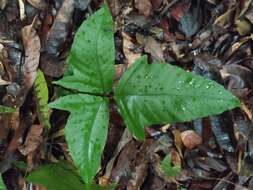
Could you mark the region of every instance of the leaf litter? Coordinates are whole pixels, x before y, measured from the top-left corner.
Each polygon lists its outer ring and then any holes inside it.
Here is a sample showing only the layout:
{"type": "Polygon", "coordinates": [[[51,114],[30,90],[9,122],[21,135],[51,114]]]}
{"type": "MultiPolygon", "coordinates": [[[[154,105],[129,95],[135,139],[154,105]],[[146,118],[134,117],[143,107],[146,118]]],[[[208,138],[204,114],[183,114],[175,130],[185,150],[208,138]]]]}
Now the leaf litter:
{"type": "MultiPolygon", "coordinates": [[[[116,46],[118,75],[121,76],[125,69],[144,53],[148,54],[150,61],[165,61],[213,80],[221,84],[235,95],[240,98],[243,106],[223,114],[179,124],[172,124],[166,130],[162,130],[162,126],[153,125],[150,131],[146,130],[147,140],[143,142],[127,137],[118,138],[108,135],[107,143],[115,145],[113,150],[106,146],[99,171],[97,171],[96,179],[100,181],[105,178],[105,185],[116,184],[116,190],[131,189],[151,190],[156,189],[253,189],[252,162],[253,157],[252,120],[252,109],[253,105],[252,90],[253,63],[252,54],[252,19],[253,5],[251,0],[241,1],[218,2],[209,0],[159,1],[144,0],[140,1],[130,1],[114,0],[108,2],[114,17],[115,27],[115,36],[118,40],[116,46]],[[181,169],[178,175],[169,178],[161,172],[160,166],[166,155],[171,155],[172,167],[180,163],[181,169]],[[189,145],[179,137],[185,137],[189,130],[193,135],[188,134],[187,138],[201,139],[193,146],[189,145]]],[[[41,126],[46,124],[41,121],[41,114],[38,110],[39,101],[33,91],[38,66],[43,70],[48,87],[48,94],[49,100],[69,92],[54,86],[51,82],[63,76],[66,71],[65,63],[75,33],[82,20],[86,19],[102,5],[102,1],[41,1],[10,1],[0,0],[0,41],[1,45],[0,56],[0,84],[1,106],[16,107],[15,113],[2,113],[0,117],[1,122],[0,151],[1,158],[0,167],[4,182],[8,189],[19,189],[31,187],[40,188],[24,180],[27,171],[17,168],[11,163],[15,160],[28,162],[27,170],[32,170],[53,160],[58,161],[67,157],[64,136],[59,135],[55,138],[50,138],[65,126],[67,116],[65,112],[53,110],[51,117],[51,127],[47,133],[42,132],[41,126]],[[20,8],[23,2],[26,17],[22,16],[23,21],[20,20],[20,12],[24,14],[20,8]],[[15,176],[10,179],[8,176],[15,176]]],[[[113,115],[114,134],[122,135],[121,128],[124,124],[113,115]]]]}

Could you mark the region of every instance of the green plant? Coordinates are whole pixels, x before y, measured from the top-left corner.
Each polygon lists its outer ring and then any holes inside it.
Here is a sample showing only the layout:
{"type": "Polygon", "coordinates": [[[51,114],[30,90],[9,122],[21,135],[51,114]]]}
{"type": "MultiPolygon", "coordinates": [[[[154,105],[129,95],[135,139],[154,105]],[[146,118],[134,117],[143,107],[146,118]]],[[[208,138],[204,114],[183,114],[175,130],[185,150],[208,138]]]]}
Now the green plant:
{"type": "Polygon", "coordinates": [[[166,155],[166,156],[162,161],[160,167],[162,171],[165,175],[169,177],[174,177],[178,175],[181,170],[181,166],[178,165],[172,166],[171,159],[171,155],[166,155]]]}
{"type": "Polygon", "coordinates": [[[6,187],[2,179],[2,175],[0,178],[0,190],[6,190],[6,187]]]}
{"type": "Polygon", "coordinates": [[[34,90],[36,101],[36,106],[38,114],[38,117],[40,122],[44,127],[48,129],[50,128],[49,115],[49,109],[47,105],[48,103],[48,92],[47,83],[44,76],[43,72],[40,69],[39,71],[38,69],[36,78],[34,82],[34,90]]]}
{"type": "Polygon", "coordinates": [[[1,105],[0,106],[0,113],[12,113],[16,111],[16,109],[14,108],[9,107],[1,105]]]}
{"type": "Polygon", "coordinates": [[[220,85],[215,82],[185,71],[182,69],[169,64],[156,62],[148,65],[147,56],[144,56],[139,59],[125,72],[117,85],[113,89],[113,79],[115,72],[114,64],[115,54],[113,27],[113,23],[109,8],[105,5],[93,15],[88,18],[80,27],[76,34],[68,60],[69,66],[68,74],[54,83],[65,88],[70,89],[73,94],[62,97],[49,104],[49,107],[69,111],[70,113],[65,130],[66,140],[68,144],[69,150],[83,180],[87,184],[91,184],[93,179],[100,165],[101,157],[106,140],[109,121],[109,97],[113,96],[119,111],[124,120],[126,125],[136,138],[142,140],[145,138],[144,131],[144,127],[155,124],[182,122],[209,115],[222,113],[226,110],[239,106],[239,100],[227,91],[220,85]]]}

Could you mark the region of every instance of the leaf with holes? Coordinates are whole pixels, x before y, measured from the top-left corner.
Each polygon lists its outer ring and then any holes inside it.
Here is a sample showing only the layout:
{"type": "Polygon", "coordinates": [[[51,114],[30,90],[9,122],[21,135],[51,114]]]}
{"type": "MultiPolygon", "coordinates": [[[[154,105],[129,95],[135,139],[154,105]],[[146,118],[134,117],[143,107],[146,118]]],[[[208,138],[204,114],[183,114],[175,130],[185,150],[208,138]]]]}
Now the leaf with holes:
{"type": "Polygon", "coordinates": [[[82,94],[77,94],[75,95],[71,95],[65,96],[48,105],[51,106],[50,107],[68,111],[71,113],[68,119],[65,130],[66,140],[67,140],[69,149],[73,159],[78,168],[83,179],[87,183],[91,182],[99,167],[101,158],[107,135],[107,130],[109,121],[108,100],[105,98],[94,96],[82,94]]]}
{"type": "Polygon", "coordinates": [[[74,40],[68,60],[68,62],[73,70],[73,74],[71,76],[67,76],[60,80],[54,83],[62,86],[66,88],[77,90],[81,92],[97,93],[102,94],[108,94],[111,90],[113,81],[113,77],[115,72],[114,67],[115,51],[114,46],[113,27],[113,23],[111,15],[108,6],[103,6],[103,7],[83,23],[77,32],[75,36],[74,40]]]}
{"type": "Polygon", "coordinates": [[[222,113],[226,110],[239,106],[239,100],[230,93],[224,89],[224,87],[215,82],[199,76],[192,74],[172,65],[159,63],[147,64],[147,57],[143,56],[134,63],[123,75],[115,91],[115,99],[118,106],[118,109],[130,131],[139,139],[144,139],[144,127],[153,124],[183,122],[210,115],[222,113]]]}

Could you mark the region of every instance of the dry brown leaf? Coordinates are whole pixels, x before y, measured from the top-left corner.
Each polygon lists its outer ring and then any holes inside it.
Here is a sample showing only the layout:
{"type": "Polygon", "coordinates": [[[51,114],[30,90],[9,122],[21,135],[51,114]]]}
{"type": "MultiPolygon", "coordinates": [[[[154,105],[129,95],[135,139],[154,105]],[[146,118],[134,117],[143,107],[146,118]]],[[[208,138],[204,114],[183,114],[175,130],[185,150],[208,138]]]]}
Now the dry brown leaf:
{"type": "Polygon", "coordinates": [[[127,34],[123,32],[122,34],[123,38],[123,51],[126,58],[128,67],[132,64],[139,58],[141,57],[141,53],[137,52],[137,53],[133,50],[135,46],[135,44],[131,41],[131,37],[127,35],[127,34]]]}
{"type": "Polygon", "coordinates": [[[24,145],[23,145],[19,147],[19,151],[25,156],[35,151],[42,142],[43,140],[42,136],[43,128],[41,125],[33,125],[30,129],[29,131],[26,139],[24,145]]]}
{"type": "MultiPolygon", "coordinates": [[[[26,98],[28,92],[33,85],[34,81],[35,80],[40,59],[40,53],[41,45],[39,36],[38,36],[36,31],[33,27],[33,24],[25,26],[21,30],[22,40],[25,53],[24,58],[24,63],[22,66],[22,78],[21,84],[14,83],[14,82],[7,87],[7,91],[9,89],[8,88],[14,92],[11,94],[7,93],[3,99],[3,102],[7,105],[13,107],[19,107],[22,105],[26,98]]],[[[36,19],[36,17],[33,22],[34,23],[36,19]]]]}
{"type": "Polygon", "coordinates": [[[163,0],[150,0],[151,3],[154,11],[159,9],[162,5],[163,4],[163,0]]]}
{"type": "Polygon", "coordinates": [[[164,61],[163,50],[163,45],[155,40],[153,37],[149,36],[146,37],[142,35],[139,33],[137,33],[136,36],[138,42],[145,46],[145,51],[149,53],[158,61],[164,61]]]}
{"type": "Polygon", "coordinates": [[[139,10],[138,11],[142,14],[146,16],[150,16],[152,13],[152,5],[150,1],[151,0],[135,0],[135,8],[139,10]]]}
{"type": "Polygon", "coordinates": [[[21,31],[23,44],[25,51],[25,62],[22,69],[23,69],[23,76],[22,85],[17,95],[17,97],[13,103],[14,106],[19,107],[22,105],[30,88],[33,86],[34,81],[36,77],[38,65],[39,65],[41,44],[39,36],[38,36],[36,31],[33,27],[33,24],[23,27],[21,31]]]}
{"type": "Polygon", "coordinates": [[[176,129],[172,131],[172,132],[174,136],[174,142],[178,152],[181,157],[183,158],[182,150],[183,148],[183,144],[181,138],[181,134],[179,130],[176,129]]]}
{"type": "Polygon", "coordinates": [[[123,6],[122,1],[120,0],[108,0],[109,6],[113,16],[116,17],[120,12],[123,6]]]}
{"type": "Polygon", "coordinates": [[[148,163],[149,162],[145,161],[139,165],[135,167],[135,171],[132,176],[134,177],[128,181],[127,189],[130,190],[138,190],[142,187],[141,186],[144,182],[146,178],[147,174],[148,167],[148,163]]]}
{"type": "Polygon", "coordinates": [[[25,49],[25,55],[24,74],[24,85],[27,90],[29,90],[32,86],[36,77],[38,65],[39,65],[40,53],[41,46],[40,39],[32,25],[27,25],[29,26],[25,26],[21,31],[24,49],[25,49]]]}
{"type": "Polygon", "coordinates": [[[45,8],[46,10],[47,4],[45,1],[46,0],[27,0],[31,5],[38,9],[44,10],[45,8]]]}

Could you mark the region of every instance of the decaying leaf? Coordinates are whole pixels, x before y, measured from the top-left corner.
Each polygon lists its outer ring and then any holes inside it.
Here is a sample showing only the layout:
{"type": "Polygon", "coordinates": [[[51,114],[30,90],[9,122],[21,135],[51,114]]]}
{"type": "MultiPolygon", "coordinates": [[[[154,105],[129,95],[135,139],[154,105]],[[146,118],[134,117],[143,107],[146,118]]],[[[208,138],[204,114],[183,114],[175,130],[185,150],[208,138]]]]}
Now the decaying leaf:
{"type": "Polygon", "coordinates": [[[41,45],[39,36],[38,36],[36,31],[33,27],[33,23],[32,25],[25,26],[21,31],[24,49],[25,49],[25,61],[23,67],[23,76],[22,85],[19,91],[18,92],[17,97],[14,103],[13,104],[18,107],[22,105],[25,100],[27,94],[30,89],[33,85],[34,81],[36,77],[37,69],[39,65],[40,53],[41,45]]]}
{"type": "Polygon", "coordinates": [[[138,33],[136,35],[137,41],[143,45],[144,45],[145,49],[145,51],[149,53],[153,56],[156,61],[164,61],[163,51],[164,47],[163,44],[162,44],[157,41],[152,37],[150,36],[146,37],[138,33]]]}
{"type": "Polygon", "coordinates": [[[240,35],[246,35],[250,33],[251,31],[251,24],[246,20],[238,20],[234,23],[236,24],[236,28],[240,35]]]}
{"type": "Polygon", "coordinates": [[[75,1],[73,0],[64,0],[60,9],[58,12],[53,24],[48,34],[48,37],[45,46],[45,52],[42,56],[41,63],[41,68],[45,74],[53,77],[57,77],[62,76],[65,68],[65,62],[59,57],[62,52],[62,48],[66,42],[67,38],[69,34],[70,24],[72,20],[72,17],[75,5],[75,1]]]}
{"type": "Polygon", "coordinates": [[[39,125],[33,125],[30,129],[27,136],[24,144],[23,145],[19,147],[19,151],[24,155],[29,155],[27,154],[31,153],[37,149],[42,142],[43,139],[42,134],[43,130],[43,126],[39,125]]]}
{"type": "Polygon", "coordinates": [[[135,6],[139,11],[140,13],[146,16],[150,16],[152,13],[152,5],[150,1],[151,0],[135,0],[135,6]]]}
{"type": "Polygon", "coordinates": [[[139,58],[141,57],[141,53],[139,52],[135,52],[135,46],[133,42],[131,41],[131,37],[126,34],[127,33],[122,33],[123,39],[123,51],[125,56],[127,60],[128,67],[132,64],[139,58]]]}
{"type": "Polygon", "coordinates": [[[0,9],[4,10],[2,9],[4,9],[6,5],[8,0],[0,0],[0,9]]]}
{"type": "Polygon", "coordinates": [[[192,36],[197,32],[201,25],[202,19],[201,20],[202,11],[200,7],[201,3],[202,2],[198,0],[197,2],[196,0],[194,4],[193,1],[189,9],[181,18],[179,24],[180,22],[179,28],[185,35],[186,37],[190,37],[192,36]]]}
{"type": "Polygon", "coordinates": [[[76,9],[77,8],[81,10],[85,10],[89,4],[90,4],[91,0],[75,0],[76,9]]]}
{"type": "Polygon", "coordinates": [[[31,5],[39,9],[44,10],[47,6],[47,2],[46,4],[45,0],[27,0],[31,5]]]}
{"type": "Polygon", "coordinates": [[[230,8],[232,9],[228,9],[225,13],[220,16],[215,20],[214,25],[222,26],[223,27],[227,25],[228,23],[229,25],[229,22],[234,11],[234,9],[230,8]]]}
{"type": "Polygon", "coordinates": [[[33,27],[33,25],[28,25],[23,28],[21,32],[22,34],[23,45],[25,50],[25,54],[24,73],[24,82],[23,84],[25,89],[28,90],[32,87],[33,84],[36,77],[37,70],[39,63],[40,55],[40,51],[41,45],[39,36],[38,36],[36,31],[33,27]]]}

